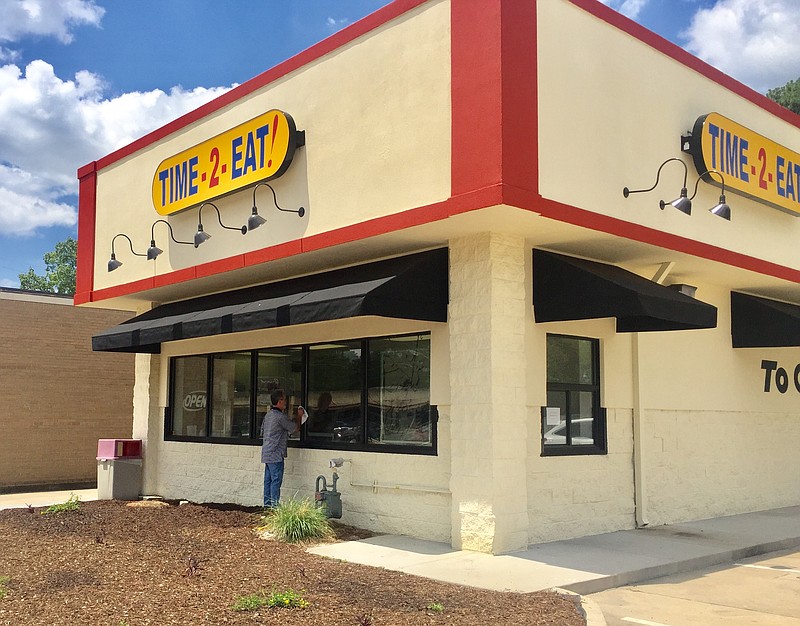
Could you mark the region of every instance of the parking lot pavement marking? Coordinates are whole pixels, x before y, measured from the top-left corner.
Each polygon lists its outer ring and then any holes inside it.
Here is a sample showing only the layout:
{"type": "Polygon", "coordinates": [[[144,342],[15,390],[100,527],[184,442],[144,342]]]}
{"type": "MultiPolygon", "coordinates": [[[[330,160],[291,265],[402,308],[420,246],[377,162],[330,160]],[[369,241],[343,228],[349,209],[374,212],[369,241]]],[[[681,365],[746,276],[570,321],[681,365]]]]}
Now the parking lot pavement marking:
{"type": "Polygon", "coordinates": [[[623,621],[628,622],[645,626],[668,626],[668,625],[660,623],[628,617],[624,617],[620,619],[623,621]]]}
{"type": "Polygon", "coordinates": [[[787,568],[780,566],[766,566],[751,564],[746,564],[736,563],[735,565],[740,567],[744,567],[756,569],[770,570],[775,572],[796,573],[800,574],[800,570],[787,568]]]}

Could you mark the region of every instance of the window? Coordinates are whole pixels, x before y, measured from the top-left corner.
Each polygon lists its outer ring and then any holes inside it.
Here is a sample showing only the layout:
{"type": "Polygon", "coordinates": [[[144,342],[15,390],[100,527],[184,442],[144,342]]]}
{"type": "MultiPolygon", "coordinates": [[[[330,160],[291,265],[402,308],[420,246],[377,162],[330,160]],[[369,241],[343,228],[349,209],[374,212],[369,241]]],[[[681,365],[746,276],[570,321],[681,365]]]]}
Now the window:
{"type": "Polygon", "coordinates": [[[197,357],[193,356],[173,360],[172,381],[172,425],[174,434],[195,437],[206,437],[207,394],[208,384],[208,359],[203,356],[197,357]]]}
{"type": "Polygon", "coordinates": [[[417,335],[373,340],[369,342],[367,397],[367,430],[370,443],[385,445],[432,445],[430,405],[430,337],[417,335]]]}
{"type": "Polygon", "coordinates": [[[308,440],[344,443],[360,443],[363,437],[362,390],[363,381],[362,348],[360,340],[311,346],[309,350],[309,405],[309,417],[305,433],[308,440]]]}
{"type": "Polygon", "coordinates": [[[306,407],[308,418],[300,433],[293,436],[296,445],[313,448],[366,450],[436,454],[436,409],[430,405],[430,334],[423,334],[338,341],[320,344],[173,358],[171,363],[170,406],[167,411],[166,435],[167,439],[212,441],[259,445],[261,421],[270,407],[270,392],[278,387],[286,392],[288,412],[291,416],[299,405],[306,407]]]}
{"type": "Polygon", "coordinates": [[[605,413],[600,404],[599,343],[597,339],[558,335],[547,335],[547,407],[543,408],[542,423],[543,455],[586,454],[604,453],[606,449],[606,426],[605,413]]]}

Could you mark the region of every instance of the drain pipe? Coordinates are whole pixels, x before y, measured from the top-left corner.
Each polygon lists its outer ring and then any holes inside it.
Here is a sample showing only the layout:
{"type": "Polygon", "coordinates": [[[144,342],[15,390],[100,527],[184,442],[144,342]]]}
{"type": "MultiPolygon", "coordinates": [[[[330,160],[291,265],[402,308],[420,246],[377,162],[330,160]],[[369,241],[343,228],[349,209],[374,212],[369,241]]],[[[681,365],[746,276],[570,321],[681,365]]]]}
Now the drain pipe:
{"type": "Polygon", "coordinates": [[[640,364],[639,333],[632,333],[632,364],[633,398],[632,424],[633,436],[633,469],[634,491],[635,523],[637,528],[646,527],[649,523],[647,514],[646,485],[644,470],[642,433],[642,413],[640,383],[640,364]]]}

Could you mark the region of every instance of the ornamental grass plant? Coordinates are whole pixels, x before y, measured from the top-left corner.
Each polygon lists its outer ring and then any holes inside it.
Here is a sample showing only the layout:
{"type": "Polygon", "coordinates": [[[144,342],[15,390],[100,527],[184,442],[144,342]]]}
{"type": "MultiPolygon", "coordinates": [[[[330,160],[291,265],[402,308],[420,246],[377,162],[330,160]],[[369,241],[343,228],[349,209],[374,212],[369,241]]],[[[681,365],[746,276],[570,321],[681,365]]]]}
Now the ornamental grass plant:
{"type": "Polygon", "coordinates": [[[314,502],[307,499],[298,500],[293,499],[282,502],[263,516],[258,530],[265,530],[273,534],[278,540],[291,543],[328,539],[333,536],[333,531],[324,509],[316,506],[314,502]]]}

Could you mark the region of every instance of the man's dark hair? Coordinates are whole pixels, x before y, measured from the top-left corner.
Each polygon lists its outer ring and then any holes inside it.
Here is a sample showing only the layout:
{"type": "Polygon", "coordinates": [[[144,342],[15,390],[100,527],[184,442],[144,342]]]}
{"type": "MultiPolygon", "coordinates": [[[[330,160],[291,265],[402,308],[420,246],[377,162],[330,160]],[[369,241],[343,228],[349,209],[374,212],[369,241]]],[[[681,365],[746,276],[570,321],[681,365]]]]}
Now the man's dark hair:
{"type": "Polygon", "coordinates": [[[281,389],[276,389],[271,392],[270,398],[272,406],[276,406],[280,399],[285,397],[285,392],[281,389]]]}

